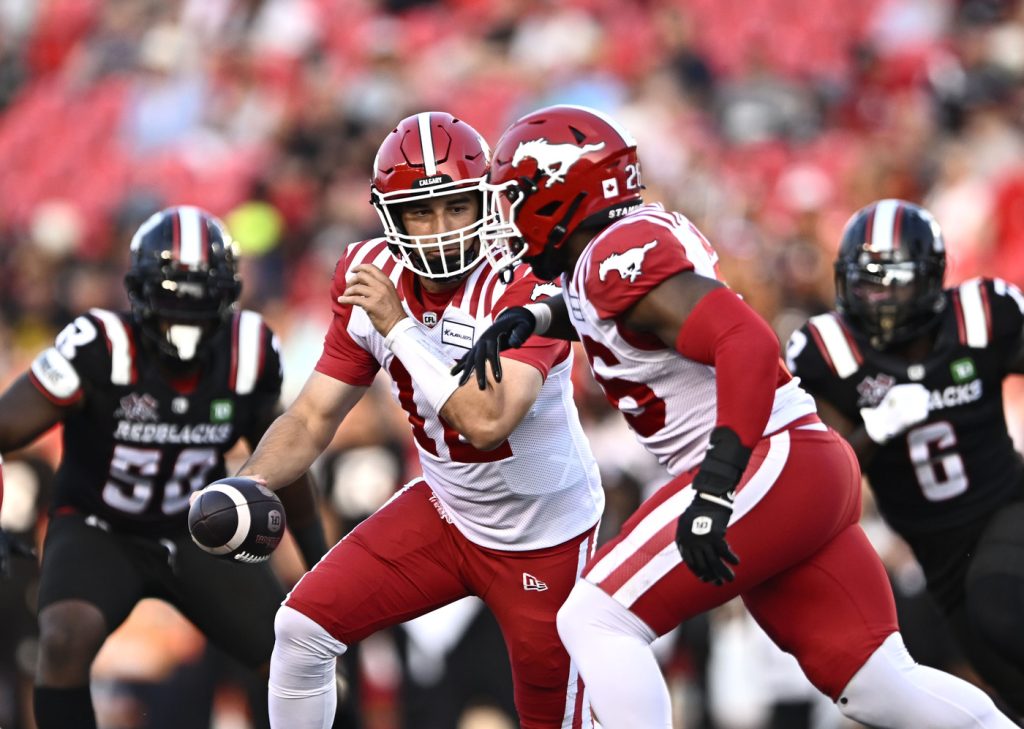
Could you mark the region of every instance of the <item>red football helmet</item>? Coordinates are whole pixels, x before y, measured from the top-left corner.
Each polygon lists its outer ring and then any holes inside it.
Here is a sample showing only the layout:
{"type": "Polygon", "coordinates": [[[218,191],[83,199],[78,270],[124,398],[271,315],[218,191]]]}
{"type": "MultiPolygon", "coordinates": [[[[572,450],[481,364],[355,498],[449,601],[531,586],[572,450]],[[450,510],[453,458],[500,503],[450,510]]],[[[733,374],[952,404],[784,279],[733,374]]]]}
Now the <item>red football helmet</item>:
{"type": "Polygon", "coordinates": [[[371,184],[371,200],[383,224],[386,239],[393,256],[421,276],[440,279],[456,277],[474,267],[483,256],[482,246],[476,243],[479,230],[484,221],[482,198],[479,217],[473,224],[442,235],[410,235],[405,231],[399,210],[399,205],[467,191],[480,191],[490,163],[490,148],[481,135],[467,123],[443,112],[424,112],[404,118],[382,143],[374,162],[374,172],[371,184]]]}
{"type": "Polygon", "coordinates": [[[642,204],[640,172],[635,141],[628,132],[601,112],[579,106],[559,105],[545,108],[522,117],[508,128],[497,143],[485,193],[487,225],[481,235],[488,258],[498,269],[510,266],[523,257],[530,259],[536,270],[544,254],[550,255],[562,246],[572,233],[581,226],[602,227],[642,204]]]}

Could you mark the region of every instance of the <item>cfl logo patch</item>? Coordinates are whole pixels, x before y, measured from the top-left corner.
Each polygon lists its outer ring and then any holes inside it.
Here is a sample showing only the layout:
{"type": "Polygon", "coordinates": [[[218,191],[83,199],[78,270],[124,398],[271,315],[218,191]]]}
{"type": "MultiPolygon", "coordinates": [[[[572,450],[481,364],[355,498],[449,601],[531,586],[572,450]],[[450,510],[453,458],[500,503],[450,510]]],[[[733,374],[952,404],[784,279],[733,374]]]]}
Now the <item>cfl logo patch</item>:
{"type": "Polygon", "coordinates": [[[693,522],[691,530],[694,535],[701,536],[708,534],[711,530],[713,523],[712,519],[707,516],[699,516],[693,522]]]}

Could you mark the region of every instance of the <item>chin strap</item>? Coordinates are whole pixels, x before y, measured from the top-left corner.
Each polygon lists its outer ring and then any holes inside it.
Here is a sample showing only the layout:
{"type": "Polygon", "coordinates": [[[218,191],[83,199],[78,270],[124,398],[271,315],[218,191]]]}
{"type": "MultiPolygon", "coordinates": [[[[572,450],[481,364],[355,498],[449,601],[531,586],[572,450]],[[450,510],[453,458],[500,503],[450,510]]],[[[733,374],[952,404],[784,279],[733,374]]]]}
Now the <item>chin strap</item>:
{"type": "Polygon", "coordinates": [[[557,246],[562,244],[569,232],[567,227],[569,223],[579,207],[587,196],[586,192],[580,192],[575,197],[558,223],[553,227],[548,236],[547,246],[557,246]]]}

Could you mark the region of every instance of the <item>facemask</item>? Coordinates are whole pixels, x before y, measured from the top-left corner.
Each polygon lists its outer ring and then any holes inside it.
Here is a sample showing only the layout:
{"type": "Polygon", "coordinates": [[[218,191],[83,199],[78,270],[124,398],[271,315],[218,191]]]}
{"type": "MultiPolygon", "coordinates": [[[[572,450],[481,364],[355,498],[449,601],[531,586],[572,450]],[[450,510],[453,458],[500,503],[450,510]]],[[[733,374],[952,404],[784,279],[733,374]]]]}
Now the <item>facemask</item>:
{"type": "Polygon", "coordinates": [[[195,357],[203,330],[200,326],[180,324],[173,324],[168,327],[166,335],[167,341],[176,348],[179,360],[190,361],[195,357]]]}

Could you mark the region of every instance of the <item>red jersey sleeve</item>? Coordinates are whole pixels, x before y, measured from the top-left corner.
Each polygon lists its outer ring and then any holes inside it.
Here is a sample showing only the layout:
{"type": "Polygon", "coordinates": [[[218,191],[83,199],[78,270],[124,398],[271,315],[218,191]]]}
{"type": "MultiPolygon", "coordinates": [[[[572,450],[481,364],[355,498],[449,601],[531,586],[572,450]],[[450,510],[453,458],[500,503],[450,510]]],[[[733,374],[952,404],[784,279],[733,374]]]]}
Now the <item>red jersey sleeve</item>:
{"type": "Polygon", "coordinates": [[[354,340],[349,331],[352,307],[339,303],[337,298],[344,293],[348,267],[348,257],[343,257],[336,267],[331,287],[332,321],[325,337],[323,352],[315,367],[316,371],[351,385],[360,386],[370,386],[381,364],[367,351],[354,340]]]}
{"type": "MultiPolygon", "coordinates": [[[[684,243],[670,228],[649,221],[640,220],[618,225],[596,240],[585,276],[586,296],[603,320],[618,317],[660,283],[681,272],[694,270],[695,266],[688,256],[684,243]]],[[[694,230],[694,245],[700,245],[703,251],[709,244],[694,230]]]]}
{"type": "MultiPolygon", "coordinates": [[[[544,281],[535,276],[528,266],[520,266],[516,271],[514,280],[497,298],[493,305],[491,312],[495,318],[507,308],[534,303],[561,293],[561,288],[557,283],[544,281]]],[[[522,347],[503,351],[501,357],[523,362],[532,366],[540,372],[545,380],[552,367],[566,359],[571,351],[569,342],[545,337],[531,337],[522,347]]]]}

